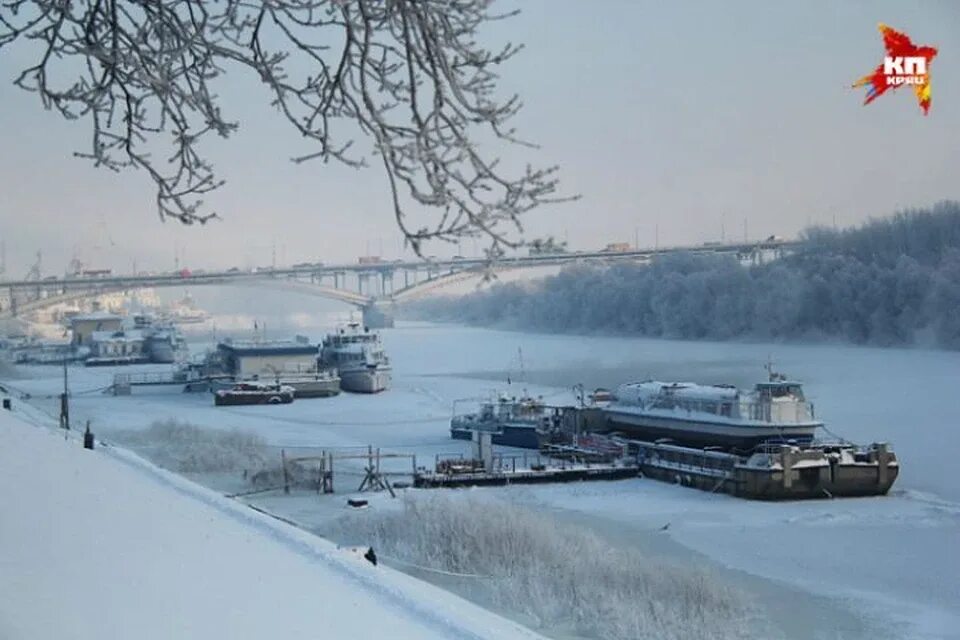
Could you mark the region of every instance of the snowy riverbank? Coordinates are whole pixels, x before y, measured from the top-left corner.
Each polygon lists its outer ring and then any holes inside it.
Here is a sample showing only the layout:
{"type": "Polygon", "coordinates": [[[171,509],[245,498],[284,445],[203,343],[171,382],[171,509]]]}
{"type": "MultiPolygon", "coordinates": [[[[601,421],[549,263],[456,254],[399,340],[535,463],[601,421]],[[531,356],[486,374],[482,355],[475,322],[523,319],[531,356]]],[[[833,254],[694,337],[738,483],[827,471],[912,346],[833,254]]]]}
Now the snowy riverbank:
{"type": "Polygon", "coordinates": [[[383,566],[374,567],[359,556],[161,470],[121,450],[102,447],[90,453],[76,440],[45,428],[28,425],[7,412],[1,412],[0,423],[5,445],[0,450],[0,568],[0,638],[18,639],[91,638],[250,638],[311,636],[417,638],[536,638],[535,634],[448,593],[383,566]]]}

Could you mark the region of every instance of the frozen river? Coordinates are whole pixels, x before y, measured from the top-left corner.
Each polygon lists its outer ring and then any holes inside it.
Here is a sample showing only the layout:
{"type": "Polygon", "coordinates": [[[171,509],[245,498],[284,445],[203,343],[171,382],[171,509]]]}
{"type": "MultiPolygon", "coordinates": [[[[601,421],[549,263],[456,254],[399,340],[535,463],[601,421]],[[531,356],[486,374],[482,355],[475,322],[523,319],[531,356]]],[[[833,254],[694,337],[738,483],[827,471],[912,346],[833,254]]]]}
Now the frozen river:
{"type": "MultiPolygon", "coordinates": [[[[110,383],[111,370],[74,369],[73,378],[75,424],[91,418],[98,435],[146,427],[154,420],[177,417],[200,425],[254,430],[277,446],[377,446],[432,457],[434,453],[462,450],[463,444],[450,441],[447,427],[452,401],[504,388],[508,380],[554,402],[571,400],[571,386],[612,387],[623,381],[649,378],[749,385],[764,378],[763,364],[771,357],[777,370],[802,381],[819,415],[834,432],[856,442],[892,441],[903,468],[890,497],[770,504],[748,502],[644,480],[501,490],[504,497],[602,522],[610,536],[651,541],[650,533],[669,523],[668,544],[653,545],[668,554],[686,548],[717,565],[828,601],[835,611],[819,626],[785,625],[786,636],[848,637],[871,634],[890,637],[960,638],[960,552],[960,486],[954,470],[960,447],[960,353],[821,345],[688,342],[621,337],[543,335],[405,322],[383,335],[395,372],[395,388],[376,396],[344,395],[274,407],[213,407],[208,396],[160,391],[115,398],[95,392],[110,383]]],[[[58,371],[36,367],[22,370],[19,379],[10,381],[17,389],[40,396],[57,391],[58,371]]],[[[296,330],[318,341],[330,324],[327,317],[312,325],[301,317],[296,330]]],[[[55,402],[36,398],[35,404],[51,414],[55,402]]]]}

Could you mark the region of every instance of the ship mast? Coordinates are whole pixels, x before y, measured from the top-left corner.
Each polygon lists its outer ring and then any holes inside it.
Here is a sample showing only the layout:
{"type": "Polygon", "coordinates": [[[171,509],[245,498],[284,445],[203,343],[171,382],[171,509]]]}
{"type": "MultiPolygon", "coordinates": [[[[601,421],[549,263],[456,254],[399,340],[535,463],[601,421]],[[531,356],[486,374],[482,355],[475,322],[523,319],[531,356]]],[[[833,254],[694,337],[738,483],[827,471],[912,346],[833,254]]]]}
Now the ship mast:
{"type": "Polygon", "coordinates": [[[768,355],[768,359],[764,367],[768,374],[768,381],[773,382],[782,381],[787,378],[782,374],[774,371],[773,366],[773,361],[770,355],[768,355]]]}

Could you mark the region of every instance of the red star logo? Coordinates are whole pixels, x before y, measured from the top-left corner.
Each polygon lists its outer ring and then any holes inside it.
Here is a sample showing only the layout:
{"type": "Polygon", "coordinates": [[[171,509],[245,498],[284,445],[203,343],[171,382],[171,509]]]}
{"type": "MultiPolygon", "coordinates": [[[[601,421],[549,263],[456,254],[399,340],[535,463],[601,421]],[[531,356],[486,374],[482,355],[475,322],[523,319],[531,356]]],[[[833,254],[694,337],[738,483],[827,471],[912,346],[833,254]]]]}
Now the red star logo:
{"type": "Polygon", "coordinates": [[[853,87],[868,86],[864,104],[868,104],[888,90],[895,90],[904,85],[912,85],[920,106],[925,116],[929,112],[931,101],[929,66],[938,51],[934,46],[915,46],[906,34],[899,32],[884,24],[880,24],[879,29],[883,37],[886,54],[885,62],[877,67],[872,73],[863,77],[854,83],[853,87]],[[923,72],[907,73],[899,70],[906,60],[908,67],[916,72],[916,59],[923,59],[923,72]]]}

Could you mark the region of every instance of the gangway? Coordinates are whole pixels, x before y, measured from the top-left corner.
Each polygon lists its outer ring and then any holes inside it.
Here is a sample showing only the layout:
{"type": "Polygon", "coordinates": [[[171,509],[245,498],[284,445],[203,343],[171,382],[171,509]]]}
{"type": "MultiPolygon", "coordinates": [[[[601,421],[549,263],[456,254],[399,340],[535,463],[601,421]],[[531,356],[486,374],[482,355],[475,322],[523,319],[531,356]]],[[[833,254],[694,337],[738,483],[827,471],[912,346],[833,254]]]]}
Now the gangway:
{"type": "Polygon", "coordinates": [[[167,372],[153,372],[121,373],[115,374],[110,390],[115,395],[129,395],[133,387],[140,386],[147,386],[194,385],[200,383],[209,383],[220,380],[233,380],[232,376],[224,375],[210,375],[204,376],[194,371],[171,371],[167,372]]]}

